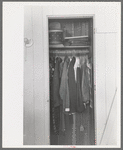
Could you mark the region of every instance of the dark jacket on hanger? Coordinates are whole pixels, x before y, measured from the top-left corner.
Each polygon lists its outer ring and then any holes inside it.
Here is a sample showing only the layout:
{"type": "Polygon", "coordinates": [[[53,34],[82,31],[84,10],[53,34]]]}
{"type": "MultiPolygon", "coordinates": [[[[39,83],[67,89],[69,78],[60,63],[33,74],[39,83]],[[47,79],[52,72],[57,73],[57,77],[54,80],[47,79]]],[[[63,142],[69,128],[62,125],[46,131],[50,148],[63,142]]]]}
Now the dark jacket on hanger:
{"type": "Polygon", "coordinates": [[[82,95],[81,84],[82,73],[80,67],[77,67],[77,100],[76,98],[77,104],[77,112],[81,112],[80,113],[84,111],[85,109],[85,107],[83,103],[83,99],[82,95]]]}
{"type": "Polygon", "coordinates": [[[60,59],[62,58],[56,58],[56,62],[54,72],[52,85],[51,94],[52,92],[53,107],[53,126],[54,130],[57,135],[59,134],[60,122],[60,105],[61,101],[59,93],[60,79],[60,74],[59,67],[62,60],[60,59]]]}
{"type": "Polygon", "coordinates": [[[90,95],[90,91],[89,78],[88,70],[87,66],[86,61],[85,62],[82,69],[83,70],[82,79],[82,90],[83,102],[87,103],[88,101],[89,103],[90,95]]]}
{"type": "Polygon", "coordinates": [[[68,69],[69,61],[70,61],[68,57],[65,57],[64,63],[62,71],[61,81],[59,93],[60,93],[60,96],[63,102],[63,107],[65,111],[65,108],[69,108],[69,98],[68,83],[68,69]]]}
{"type": "MultiPolygon", "coordinates": [[[[53,94],[54,93],[50,92],[50,128],[52,134],[51,133],[51,137],[52,135],[53,134],[56,134],[57,132],[55,123],[54,112],[53,96],[53,94]]],[[[54,71],[55,65],[55,58],[54,57],[50,57],[49,61],[50,61],[49,67],[50,71],[50,91],[53,91],[52,90],[53,78],[54,71]]]]}
{"type": "Polygon", "coordinates": [[[65,57],[64,62],[63,69],[62,70],[61,81],[59,93],[60,93],[60,98],[62,99],[63,105],[61,107],[61,112],[62,110],[61,115],[61,122],[60,120],[61,124],[60,122],[61,128],[61,129],[64,133],[65,129],[65,121],[64,114],[65,108],[69,106],[69,97],[68,84],[68,74],[67,76],[68,72],[68,67],[69,61],[70,61],[68,57],[65,57]],[[68,106],[66,105],[67,103],[68,105],[68,106]]]}
{"type": "Polygon", "coordinates": [[[75,76],[74,69],[75,59],[76,61],[75,57],[73,57],[70,63],[68,71],[68,83],[69,91],[70,105],[70,111],[71,113],[76,112],[76,100],[77,96],[76,91],[76,87],[75,76]]]}
{"type": "Polygon", "coordinates": [[[62,59],[58,57],[57,56],[56,61],[54,73],[53,80],[53,95],[54,107],[56,107],[60,105],[60,101],[61,101],[59,93],[60,81],[60,72],[59,67],[60,69],[60,64],[62,61],[62,59]]]}

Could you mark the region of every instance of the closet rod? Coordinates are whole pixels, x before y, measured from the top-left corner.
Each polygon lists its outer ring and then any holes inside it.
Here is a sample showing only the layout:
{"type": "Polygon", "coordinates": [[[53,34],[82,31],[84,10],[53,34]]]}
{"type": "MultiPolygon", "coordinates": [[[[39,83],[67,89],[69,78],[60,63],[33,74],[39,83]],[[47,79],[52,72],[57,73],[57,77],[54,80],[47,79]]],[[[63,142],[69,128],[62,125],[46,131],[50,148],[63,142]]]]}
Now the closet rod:
{"type": "Polygon", "coordinates": [[[84,55],[90,52],[88,51],[90,50],[71,50],[73,51],[69,50],[70,51],[66,50],[68,51],[63,50],[65,51],[61,50],[63,51],[56,50],[54,51],[50,51],[49,50],[50,54],[54,55],[58,55],[56,56],[61,55],[59,56],[63,55],[67,55],[71,56],[69,55],[76,56],[84,55]]]}

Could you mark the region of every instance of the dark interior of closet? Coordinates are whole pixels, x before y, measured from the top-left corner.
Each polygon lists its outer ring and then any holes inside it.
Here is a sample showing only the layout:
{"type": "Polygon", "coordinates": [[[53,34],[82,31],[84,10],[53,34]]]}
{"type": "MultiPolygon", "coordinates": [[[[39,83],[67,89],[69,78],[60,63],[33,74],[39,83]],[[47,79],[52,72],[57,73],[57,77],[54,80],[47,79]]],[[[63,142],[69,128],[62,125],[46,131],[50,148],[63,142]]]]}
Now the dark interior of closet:
{"type": "Polygon", "coordinates": [[[93,58],[93,17],[62,17],[56,18],[58,17],[48,18],[49,40],[49,72],[50,78],[49,76],[50,86],[50,145],[95,145],[95,137],[94,100],[94,91],[93,58]],[[84,60],[84,62],[81,66],[81,70],[82,79],[79,75],[79,69],[77,68],[76,78],[74,83],[75,83],[76,87],[71,87],[73,82],[73,77],[72,72],[69,68],[67,71],[67,80],[64,81],[70,81],[67,85],[69,84],[68,88],[64,89],[63,87],[66,86],[66,82],[62,83],[61,84],[63,75],[64,64],[67,59],[69,60],[68,68],[70,67],[70,63],[73,59],[78,60],[84,60]],[[75,89],[77,94],[79,88],[76,86],[80,86],[79,95],[81,92],[81,97],[79,97],[79,102],[80,102],[82,107],[80,107],[80,111],[77,111],[79,104],[76,104],[76,100],[78,103],[78,97],[74,99],[74,103],[72,103],[70,98],[71,96],[70,88],[75,89]],[[89,70],[88,76],[83,76],[83,64],[88,63],[90,65],[90,69],[86,68],[89,70]],[[83,101],[84,100],[83,96],[81,91],[85,91],[85,92],[89,93],[88,101],[83,101]],[[64,92],[68,91],[65,102],[60,96],[63,95],[65,96],[64,92]],[[75,103],[75,109],[72,113],[72,108],[75,103]],[[89,81],[85,84],[85,80],[89,81]],[[79,83],[81,80],[81,86],[79,83]],[[57,71],[56,68],[56,63],[57,65],[57,71]],[[81,103],[81,98],[83,102],[81,103]],[[67,105],[70,107],[65,107],[67,105]],[[69,73],[69,78],[68,76],[69,73]]]}

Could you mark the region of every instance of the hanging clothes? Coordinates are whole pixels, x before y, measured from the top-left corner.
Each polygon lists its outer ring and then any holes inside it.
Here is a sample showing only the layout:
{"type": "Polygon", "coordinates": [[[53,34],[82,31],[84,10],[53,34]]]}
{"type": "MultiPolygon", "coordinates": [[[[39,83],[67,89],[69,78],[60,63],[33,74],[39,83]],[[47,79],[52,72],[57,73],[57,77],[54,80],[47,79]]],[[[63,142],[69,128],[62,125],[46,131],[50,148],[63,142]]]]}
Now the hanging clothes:
{"type": "Polygon", "coordinates": [[[91,62],[90,64],[88,58],[87,61],[87,69],[89,81],[90,93],[90,107],[93,108],[92,94],[92,67],[91,62]]]}
{"type": "MultiPolygon", "coordinates": [[[[62,62],[60,64],[60,79],[62,77],[63,67],[64,63],[63,59],[62,62]]],[[[61,85],[61,80],[60,83],[61,85]]]]}
{"type": "Polygon", "coordinates": [[[50,88],[52,94],[50,95],[51,99],[51,128],[53,128],[53,132],[58,136],[54,137],[52,136],[59,144],[57,145],[70,145],[74,144],[81,145],[87,145],[92,142],[90,140],[91,132],[90,126],[91,122],[89,122],[90,118],[90,104],[91,86],[90,71],[91,69],[89,65],[87,56],[81,56],[77,57],[65,57],[64,60],[59,57],[57,57],[55,61],[56,62],[54,65],[54,58],[52,58],[50,68],[52,68],[50,72],[51,76],[50,78],[52,86],[50,88]],[[85,108],[85,104],[86,102],[86,106],[85,108]]]}
{"type": "Polygon", "coordinates": [[[69,108],[69,104],[70,106],[69,101],[69,97],[68,82],[68,69],[69,61],[70,61],[68,57],[65,57],[63,66],[61,78],[61,82],[59,92],[63,105],[62,105],[61,109],[62,113],[61,111],[62,115],[61,113],[62,118],[61,122],[62,126],[61,124],[61,129],[64,133],[65,129],[65,122],[64,113],[66,108],[69,108]]]}
{"type": "Polygon", "coordinates": [[[68,57],[65,57],[64,61],[64,65],[63,66],[61,79],[60,90],[59,89],[60,96],[63,102],[63,107],[65,112],[65,108],[69,108],[69,98],[68,83],[68,66],[70,61],[68,57]]]}
{"type": "MultiPolygon", "coordinates": [[[[84,99],[82,94],[83,89],[81,88],[86,88],[83,90],[87,90],[87,88],[85,86],[90,86],[89,83],[89,79],[90,81],[88,74],[87,74],[89,70],[88,69],[88,68],[85,69],[86,66],[85,65],[86,59],[87,61],[87,56],[81,56],[79,57],[80,61],[80,64],[77,65],[76,74],[76,78],[77,78],[76,82],[77,86],[77,113],[75,113],[75,119],[76,121],[75,126],[76,130],[75,128],[76,136],[75,135],[76,140],[76,145],[88,145],[90,142],[90,124],[89,120],[90,116],[89,108],[89,104],[90,103],[86,104],[86,108],[84,104],[85,101],[83,101],[84,99]],[[88,82],[83,81],[85,80],[88,80],[88,82]],[[87,71],[85,74],[85,70],[87,71]],[[82,86],[83,83],[84,86],[82,86]],[[84,77],[83,75],[84,73],[84,77]],[[85,84],[86,83],[88,84],[85,84]]],[[[88,88],[88,92],[90,92],[90,89],[88,88]]],[[[84,94],[86,95],[85,92],[84,94]]]]}
{"type": "Polygon", "coordinates": [[[85,105],[84,107],[82,93],[81,86],[82,72],[80,68],[81,67],[77,67],[77,100],[76,98],[77,104],[77,112],[81,113],[82,112],[85,110],[85,105]]]}
{"type": "Polygon", "coordinates": [[[57,57],[59,58],[56,58],[56,62],[54,70],[53,79],[51,91],[52,95],[53,107],[53,122],[54,130],[57,135],[59,134],[60,118],[60,107],[61,101],[59,93],[60,78],[60,74],[59,67],[62,60],[60,59],[62,58],[57,57]]]}
{"type": "Polygon", "coordinates": [[[75,57],[73,57],[69,65],[68,74],[68,84],[69,90],[70,104],[70,112],[72,113],[76,112],[76,100],[77,96],[76,91],[76,87],[75,76],[74,69],[75,59],[76,61],[75,57]]]}
{"type": "Polygon", "coordinates": [[[56,127],[55,113],[53,99],[52,86],[53,82],[53,78],[55,66],[55,57],[50,57],[49,62],[50,62],[49,66],[50,72],[50,92],[51,90],[50,95],[50,129],[51,139],[51,143],[54,144],[58,143],[58,138],[57,134],[58,136],[58,131],[56,127]]]}
{"type": "Polygon", "coordinates": [[[80,61],[79,57],[76,57],[76,60],[74,66],[75,77],[75,81],[77,81],[77,74],[76,76],[77,71],[77,67],[80,67],[80,61]]]}
{"type": "Polygon", "coordinates": [[[81,84],[82,88],[82,92],[83,100],[84,103],[88,103],[90,98],[90,86],[89,88],[90,84],[89,81],[89,77],[87,65],[87,59],[86,57],[83,65],[82,66],[82,71],[83,69],[82,73],[83,71],[82,76],[82,86],[81,84]]]}
{"type": "MultiPolygon", "coordinates": [[[[54,123],[53,125],[54,119],[54,111],[53,98],[53,94],[54,93],[50,92],[50,118],[51,132],[53,134],[55,134],[54,123]]],[[[53,81],[53,77],[55,65],[55,58],[54,57],[50,57],[49,62],[50,62],[49,66],[50,72],[50,90],[51,92],[53,81]]]]}
{"type": "Polygon", "coordinates": [[[62,61],[63,60],[59,57],[57,57],[56,60],[55,68],[53,78],[53,95],[54,107],[60,106],[61,99],[60,98],[59,92],[60,82],[60,64],[62,61]]]}

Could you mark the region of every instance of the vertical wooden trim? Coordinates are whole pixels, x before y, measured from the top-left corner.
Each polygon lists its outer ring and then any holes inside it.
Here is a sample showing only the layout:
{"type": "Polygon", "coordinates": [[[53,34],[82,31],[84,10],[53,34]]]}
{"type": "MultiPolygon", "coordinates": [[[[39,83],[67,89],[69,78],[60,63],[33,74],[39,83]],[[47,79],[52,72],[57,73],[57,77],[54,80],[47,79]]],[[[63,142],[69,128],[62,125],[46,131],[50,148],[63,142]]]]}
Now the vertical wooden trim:
{"type": "Polygon", "coordinates": [[[43,29],[44,31],[43,24],[43,20],[42,16],[43,11],[42,7],[38,6],[34,6],[36,7],[33,7],[33,31],[34,49],[34,97],[35,103],[34,107],[35,123],[35,145],[45,145],[45,110],[45,92],[44,83],[45,85],[44,76],[44,57],[43,52],[44,54],[43,43],[43,29]]]}
{"type": "Polygon", "coordinates": [[[91,116],[92,124],[91,139],[90,138],[91,144],[95,144],[96,146],[95,142],[95,138],[96,140],[95,135],[95,113],[96,115],[95,106],[95,73],[94,75],[95,71],[94,72],[95,68],[95,65],[94,60],[95,60],[94,45],[94,16],[91,21],[90,19],[90,31],[89,32],[90,36],[89,36],[91,39],[91,45],[90,49],[92,57],[91,59],[92,67],[92,92],[91,90],[92,94],[92,101],[93,99],[92,107],[91,112],[92,110],[91,116]]]}
{"type": "MultiPolygon", "coordinates": [[[[33,98],[34,95],[33,90],[33,68],[33,47],[27,48],[23,49],[27,51],[26,62],[24,59],[24,106],[23,104],[24,110],[24,126],[23,131],[24,129],[23,141],[24,145],[34,145],[34,111],[33,107],[34,103],[33,98]]],[[[32,39],[32,7],[30,6],[26,6],[24,9],[24,38],[32,39]]]]}
{"type": "Polygon", "coordinates": [[[45,116],[45,130],[44,128],[45,132],[45,145],[50,145],[50,102],[49,98],[50,100],[49,85],[49,39],[48,24],[48,16],[46,15],[52,15],[52,7],[50,6],[44,6],[43,9],[43,44],[44,54],[43,52],[44,58],[44,80],[45,82],[44,87],[45,91],[44,89],[44,96],[45,94],[44,99],[45,113],[44,118],[45,116]]]}
{"type": "Polygon", "coordinates": [[[97,145],[97,116],[96,101],[96,53],[95,44],[96,46],[95,36],[94,29],[96,28],[95,25],[95,18],[96,20],[95,16],[94,14],[93,19],[93,89],[94,87],[93,92],[94,96],[93,94],[94,100],[94,106],[93,104],[94,108],[94,126],[95,132],[94,130],[95,136],[95,145],[97,145]]]}

